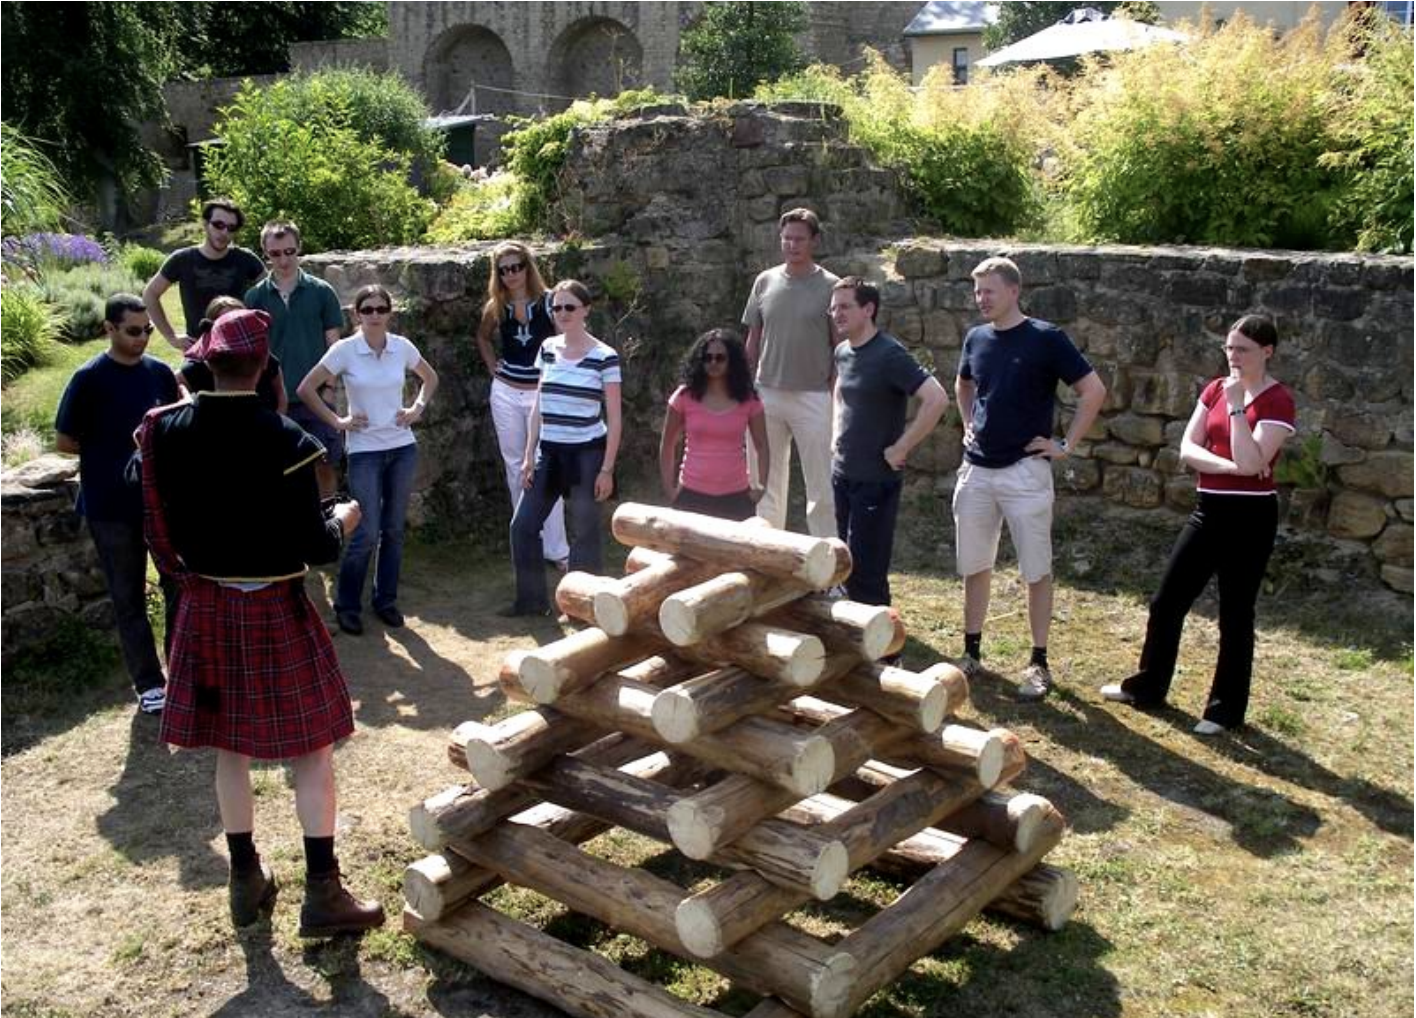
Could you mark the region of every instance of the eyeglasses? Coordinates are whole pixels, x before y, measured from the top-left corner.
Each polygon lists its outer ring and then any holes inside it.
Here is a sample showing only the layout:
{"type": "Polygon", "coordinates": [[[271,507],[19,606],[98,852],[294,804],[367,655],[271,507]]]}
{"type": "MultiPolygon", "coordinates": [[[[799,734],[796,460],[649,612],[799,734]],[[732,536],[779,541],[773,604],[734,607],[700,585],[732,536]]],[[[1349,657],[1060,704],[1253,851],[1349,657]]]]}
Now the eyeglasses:
{"type": "Polygon", "coordinates": [[[716,363],[726,363],[728,360],[728,355],[724,353],[705,353],[702,357],[702,361],[707,364],[716,363]]]}
{"type": "Polygon", "coordinates": [[[149,324],[145,326],[123,326],[120,331],[127,336],[131,338],[138,338],[145,335],[150,336],[155,330],[155,326],[149,324]]]}
{"type": "Polygon", "coordinates": [[[514,263],[497,265],[497,272],[499,276],[504,276],[517,273],[524,271],[527,267],[526,262],[518,262],[514,263]]]}
{"type": "Polygon", "coordinates": [[[358,313],[362,315],[386,315],[391,313],[391,307],[384,305],[378,305],[376,306],[366,306],[358,309],[358,313]]]}
{"type": "Polygon", "coordinates": [[[291,257],[297,254],[298,249],[294,246],[281,249],[267,249],[265,252],[267,258],[272,259],[279,257],[291,257]]]}
{"type": "Polygon", "coordinates": [[[210,220],[209,225],[214,229],[220,232],[227,232],[234,233],[240,230],[241,226],[237,223],[218,220],[210,220]]]}
{"type": "Polygon", "coordinates": [[[555,313],[560,313],[569,314],[584,307],[584,305],[576,304],[553,304],[551,310],[555,313]]]}

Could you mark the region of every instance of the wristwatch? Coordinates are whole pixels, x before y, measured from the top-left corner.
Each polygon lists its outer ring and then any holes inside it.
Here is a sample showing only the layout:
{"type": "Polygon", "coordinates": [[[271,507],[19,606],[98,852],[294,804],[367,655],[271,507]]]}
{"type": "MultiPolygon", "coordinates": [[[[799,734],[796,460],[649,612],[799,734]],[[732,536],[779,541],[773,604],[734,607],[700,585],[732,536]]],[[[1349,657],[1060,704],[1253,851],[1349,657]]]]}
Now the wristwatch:
{"type": "Polygon", "coordinates": [[[1065,453],[1069,452],[1069,445],[1068,441],[1065,437],[1057,441],[1057,444],[1061,450],[1065,453]]]}
{"type": "Polygon", "coordinates": [[[1231,409],[1229,412],[1229,417],[1242,416],[1245,414],[1245,408],[1239,408],[1237,409],[1231,409]]]}

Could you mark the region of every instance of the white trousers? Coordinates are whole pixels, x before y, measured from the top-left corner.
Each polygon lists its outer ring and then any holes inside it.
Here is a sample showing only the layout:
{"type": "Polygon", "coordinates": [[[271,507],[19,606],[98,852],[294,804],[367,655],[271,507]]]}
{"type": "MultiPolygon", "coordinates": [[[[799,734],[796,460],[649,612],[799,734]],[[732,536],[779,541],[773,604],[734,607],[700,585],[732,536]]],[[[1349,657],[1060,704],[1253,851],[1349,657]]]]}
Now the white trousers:
{"type": "MultiPolygon", "coordinates": [[[[493,378],[490,396],[491,414],[505,468],[506,481],[511,498],[513,516],[524,491],[521,482],[521,466],[524,458],[531,414],[535,403],[536,391],[519,389],[493,378]]],[[[563,502],[558,500],[544,523],[542,531],[543,552],[546,559],[560,562],[569,558],[569,547],[565,528],[563,502]]]]}
{"type": "Polygon", "coordinates": [[[833,490],[831,480],[833,425],[831,392],[801,391],[760,387],[759,394],[764,406],[770,462],[770,469],[764,494],[757,507],[757,514],[779,529],[785,528],[788,503],[788,492],[794,443],[800,458],[806,493],[807,531],[816,538],[837,537],[833,490]]]}

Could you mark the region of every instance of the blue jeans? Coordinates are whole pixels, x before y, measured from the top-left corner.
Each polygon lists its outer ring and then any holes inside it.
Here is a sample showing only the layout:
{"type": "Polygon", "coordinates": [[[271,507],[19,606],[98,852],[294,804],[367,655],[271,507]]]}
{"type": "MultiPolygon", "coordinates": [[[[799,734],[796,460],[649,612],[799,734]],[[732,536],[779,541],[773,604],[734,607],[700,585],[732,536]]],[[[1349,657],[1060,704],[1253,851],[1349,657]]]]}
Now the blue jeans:
{"type": "Polygon", "coordinates": [[[600,505],[594,499],[594,485],[605,456],[604,442],[600,441],[582,445],[566,445],[544,442],[538,446],[536,464],[531,487],[525,491],[517,507],[511,526],[511,540],[516,579],[516,609],[526,611],[543,611],[549,607],[541,533],[544,522],[558,499],[564,499],[570,534],[569,569],[599,573],[603,572],[602,525],[600,505]]]}
{"type": "Polygon", "coordinates": [[[900,478],[877,482],[850,481],[839,475],[832,477],[838,535],[849,547],[852,558],[852,571],[845,585],[850,599],[864,604],[889,606],[891,602],[889,574],[895,528],[902,486],[900,478]]]}
{"type": "MultiPolygon", "coordinates": [[[[146,607],[146,583],[148,551],[141,522],[105,521],[88,519],[87,523],[96,548],[109,593],[114,605],[117,628],[126,668],[137,693],[166,685],[146,607]]],[[[161,586],[165,601],[169,644],[173,633],[176,598],[176,584],[162,576],[161,586]]]]}
{"type": "Polygon", "coordinates": [[[348,484],[351,494],[361,507],[362,518],[345,551],[339,574],[335,605],[336,612],[361,612],[363,591],[371,557],[377,553],[372,603],[375,610],[396,607],[407,511],[417,464],[417,445],[411,443],[391,450],[350,454],[348,458],[348,484]]]}

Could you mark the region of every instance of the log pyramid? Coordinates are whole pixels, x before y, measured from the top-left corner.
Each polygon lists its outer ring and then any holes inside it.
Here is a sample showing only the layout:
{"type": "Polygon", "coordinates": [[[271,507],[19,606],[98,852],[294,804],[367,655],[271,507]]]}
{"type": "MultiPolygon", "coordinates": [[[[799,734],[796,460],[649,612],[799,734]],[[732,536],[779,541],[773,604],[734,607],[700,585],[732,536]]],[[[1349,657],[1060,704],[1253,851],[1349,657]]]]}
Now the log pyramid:
{"type": "Polygon", "coordinates": [[[1063,836],[1064,818],[1043,797],[1002,789],[1024,770],[1021,741],[1007,730],[982,731],[953,717],[969,699],[966,678],[947,662],[918,673],[880,663],[903,647],[905,633],[895,612],[822,595],[849,575],[850,555],[843,543],[627,502],[613,516],[613,533],[633,549],[623,579],[569,573],[556,591],[560,609],[590,626],[551,644],[507,656],[499,677],[507,697],[533,706],[494,725],[466,722],[451,735],[447,756],[475,779],[433,796],[410,811],[412,833],[430,855],[407,868],[405,930],[500,980],[583,1018],[711,1018],[720,1012],[686,1002],[598,956],[504,915],[476,899],[502,882],[527,887],[665,951],[701,963],[763,999],[749,1018],[844,1018],[986,908],[1050,929],[1060,929],[1075,908],[1078,884],[1071,873],[1041,861],[1063,836]],[[833,898],[852,871],[868,866],[914,881],[897,900],[832,944],[782,921],[796,907],[833,898]],[[729,875],[695,894],[646,871],[605,861],[579,846],[618,826],[722,867],[729,875]]]}

